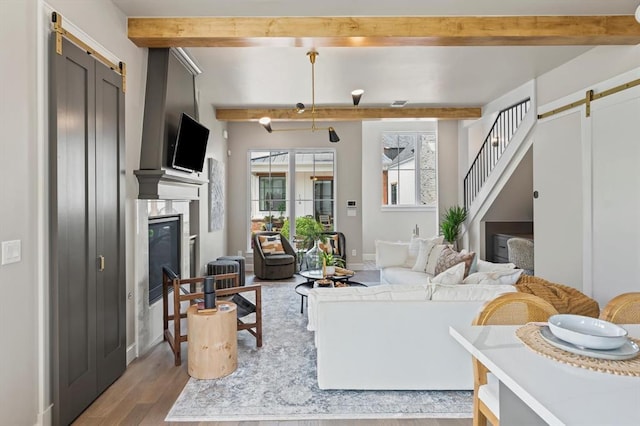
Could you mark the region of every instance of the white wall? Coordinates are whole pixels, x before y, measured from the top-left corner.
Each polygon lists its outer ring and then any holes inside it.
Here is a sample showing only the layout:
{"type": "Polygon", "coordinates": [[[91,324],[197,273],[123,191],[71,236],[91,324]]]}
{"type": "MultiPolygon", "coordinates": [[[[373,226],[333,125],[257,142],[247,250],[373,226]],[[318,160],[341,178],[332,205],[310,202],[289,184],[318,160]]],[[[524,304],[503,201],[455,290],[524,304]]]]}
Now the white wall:
{"type": "Polygon", "coordinates": [[[435,208],[415,210],[394,210],[390,208],[382,211],[382,133],[388,131],[437,131],[437,125],[436,121],[367,121],[362,123],[362,156],[361,160],[363,189],[362,200],[362,207],[363,251],[371,259],[375,253],[375,239],[392,241],[409,239],[415,226],[419,225],[420,235],[429,236],[435,234],[437,229],[435,208]]]}
{"type": "Polygon", "coordinates": [[[389,208],[383,210],[381,206],[382,192],[381,138],[384,131],[437,131],[438,178],[438,205],[442,209],[458,203],[458,121],[453,121],[384,120],[362,122],[362,180],[363,184],[362,205],[363,251],[371,259],[375,253],[375,239],[393,241],[410,239],[414,228],[417,224],[422,236],[438,235],[438,208],[422,208],[393,210],[389,208]]]}
{"type": "Polygon", "coordinates": [[[599,46],[594,48],[553,70],[540,76],[537,80],[537,89],[538,105],[542,105],[571,94],[585,90],[590,86],[633,69],[640,64],[640,44],[635,46],[599,46]]]}
{"type": "MultiPolygon", "coordinates": [[[[578,288],[595,298],[602,305],[616,295],[628,291],[637,291],[637,284],[628,278],[640,274],[640,235],[635,226],[628,227],[628,223],[635,223],[640,212],[640,196],[637,189],[640,183],[636,169],[639,154],[637,141],[640,130],[640,88],[636,87],[592,102],[592,116],[586,117],[584,106],[541,120],[535,135],[534,175],[537,189],[539,180],[556,195],[550,199],[542,197],[535,201],[536,251],[536,272],[578,288]],[[558,240],[568,246],[566,251],[558,252],[558,240]],[[542,239],[538,240],[539,230],[543,230],[542,239]]],[[[630,71],[593,84],[540,107],[541,113],[583,97],[586,90],[593,89],[596,94],[621,84],[640,78],[640,67],[630,71]]],[[[586,58],[594,61],[598,58],[588,57],[563,66],[544,78],[555,86],[578,66],[589,68],[586,58]]],[[[593,62],[594,76],[603,75],[600,66],[593,62]]],[[[613,63],[617,63],[615,57],[607,56],[613,63]]]]}
{"type": "Polygon", "coordinates": [[[438,121],[438,209],[439,213],[438,222],[439,227],[439,219],[445,210],[450,207],[456,205],[462,205],[459,201],[459,182],[458,157],[458,125],[457,121],[438,121]]]}
{"type": "Polygon", "coordinates": [[[5,346],[0,353],[0,417],[5,424],[36,424],[38,408],[38,328],[40,305],[38,301],[38,289],[39,272],[37,266],[41,259],[38,236],[39,226],[38,210],[39,206],[38,198],[42,189],[42,171],[37,169],[38,129],[35,124],[37,113],[36,72],[36,59],[37,35],[33,23],[37,18],[36,1],[9,0],[0,2],[0,14],[4,21],[0,29],[0,41],[3,47],[3,63],[0,67],[0,80],[3,84],[0,100],[0,124],[3,130],[0,148],[0,241],[21,240],[22,260],[18,263],[0,266],[0,289],[3,295],[0,299],[0,339],[5,346]]]}
{"type": "MultiPolygon", "coordinates": [[[[50,388],[48,251],[48,132],[47,128],[48,108],[47,92],[48,48],[47,38],[51,27],[48,7],[41,0],[2,0],[0,4],[0,15],[6,18],[0,33],[4,49],[0,78],[5,82],[0,100],[0,118],[4,132],[1,144],[0,167],[0,192],[3,202],[0,206],[0,241],[22,240],[22,262],[0,266],[0,287],[19,286],[21,304],[11,297],[0,298],[0,318],[4,324],[12,324],[2,328],[1,340],[12,346],[0,354],[0,417],[5,424],[34,424],[46,421],[51,401],[50,388]],[[28,313],[24,310],[25,303],[34,308],[28,313]]],[[[134,253],[134,200],[137,194],[137,184],[132,174],[139,162],[146,61],[146,50],[135,47],[126,37],[126,17],[108,0],[82,2],[70,0],[50,0],[51,7],[61,13],[67,23],[74,24],[96,41],[109,56],[114,56],[127,63],[126,129],[127,199],[126,211],[127,253],[134,253]]],[[[134,343],[133,297],[127,305],[127,344],[134,343]]],[[[127,292],[134,289],[134,268],[132,256],[127,256],[127,292]]]]}
{"type": "MultiPolygon", "coordinates": [[[[235,123],[228,123],[230,157],[227,160],[228,171],[227,200],[228,228],[228,251],[234,255],[238,251],[246,252],[248,239],[248,218],[249,198],[247,178],[248,174],[248,151],[253,149],[328,148],[336,150],[336,210],[335,224],[337,230],[345,233],[347,249],[347,261],[350,267],[358,267],[362,262],[362,215],[363,209],[362,194],[368,187],[363,188],[361,178],[362,133],[360,122],[322,123],[322,126],[334,126],[341,140],[337,143],[329,143],[327,131],[276,132],[269,134],[257,123],[235,123]],[[359,205],[356,217],[346,216],[346,200],[355,200],[359,205]],[[356,256],[351,255],[355,248],[356,256]]],[[[310,123],[287,123],[285,127],[307,127],[310,123]]],[[[273,128],[284,127],[285,123],[274,123],[273,128]]],[[[247,262],[252,263],[252,257],[248,255],[247,262]]]]}
{"type": "MultiPolygon", "coordinates": [[[[200,199],[197,203],[197,218],[192,211],[192,221],[199,223],[198,240],[197,268],[200,274],[206,273],[206,264],[220,256],[237,254],[234,252],[227,252],[227,247],[229,212],[225,211],[225,224],[221,230],[209,231],[208,225],[209,221],[209,192],[208,185],[201,186],[200,199]]],[[[224,137],[227,125],[215,119],[215,111],[211,105],[211,93],[206,83],[206,67],[201,75],[196,78],[196,84],[199,100],[199,119],[210,131],[206,157],[215,159],[224,165],[226,171],[228,171],[228,160],[227,156],[228,142],[224,137]]],[[[228,204],[230,192],[228,178],[225,183],[226,205],[228,204]]],[[[204,176],[208,176],[208,160],[205,160],[204,176]]]]}
{"type": "MultiPolygon", "coordinates": [[[[541,120],[535,132],[534,179],[537,187],[538,176],[543,176],[545,181],[563,189],[563,193],[549,202],[542,197],[534,202],[536,238],[536,272],[581,289],[603,304],[616,294],[626,291],[637,291],[637,284],[628,278],[640,273],[640,238],[635,228],[623,225],[636,222],[639,212],[640,197],[638,191],[637,163],[638,157],[637,136],[640,131],[638,100],[640,91],[637,87],[593,102],[591,117],[586,118],[584,106],[541,120]],[[552,144],[543,150],[544,145],[536,146],[539,140],[547,140],[552,144]],[[560,223],[557,216],[546,212],[560,212],[560,223]],[[543,231],[545,238],[539,241],[538,236],[543,231]],[[574,149],[567,149],[569,143],[574,149]],[[618,244],[622,237],[624,244],[618,244]],[[570,219],[564,216],[571,213],[570,219]]],[[[585,92],[590,89],[600,93],[617,85],[640,78],[640,46],[598,47],[538,78],[538,94],[548,102],[539,108],[539,114],[584,97],[585,92]]]]}
{"type": "Polygon", "coordinates": [[[524,156],[491,206],[483,218],[484,222],[495,221],[533,221],[533,198],[532,194],[533,190],[533,149],[529,148],[528,152],[524,156]]]}
{"type": "MultiPolygon", "coordinates": [[[[484,221],[499,215],[495,212],[500,208],[500,204],[487,216],[496,201],[527,154],[532,143],[530,132],[536,121],[536,82],[532,80],[507,93],[483,107],[483,118],[465,126],[460,126],[461,134],[459,140],[461,154],[457,164],[463,165],[466,156],[469,165],[475,158],[478,152],[470,152],[468,158],[463,144],[474,144],[473,139],[479,136],[483,142],[500,110],[528,98],[531,100],[530,110],[519,125],[518,130],[513,136],[499,160],[476,196],[475,200],[468,208],[469,213],[467,222],[461,237],[463,246],[479,254],[480,258],[485,259],[485,246],[484,221]],[[484,133],[480,137],[479,129],[484,133]]],[[[531,189],[530,182],[516,178],[511,184],[519,183],[523,186],[519,189],[513,188],[506,189],[513,192],[522,191],[530,193],[531,189]]],[[[463,181],[468,169],[460,171],[459,178],[463,181]]],[[[519,220],[514,217],[512,221],[519,220]]]]}

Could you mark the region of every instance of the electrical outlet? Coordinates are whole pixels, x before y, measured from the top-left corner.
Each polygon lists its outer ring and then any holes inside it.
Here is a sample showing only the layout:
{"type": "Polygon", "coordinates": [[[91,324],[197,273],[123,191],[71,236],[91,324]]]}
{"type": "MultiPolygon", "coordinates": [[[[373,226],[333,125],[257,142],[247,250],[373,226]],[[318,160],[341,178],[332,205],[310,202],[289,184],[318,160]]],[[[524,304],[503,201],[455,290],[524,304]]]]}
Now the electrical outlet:
{"type": "Polygon", "coordinates": [[[352,249],[352,256],[357,256],[357,252],[356,249],[352,249]]]}
{"type": "Polygon", "coordinates": [[[243,250],[238,250],[237,255],[237,256],[241,256],[239,257],[243,256],[242,251],[243,250]]]}

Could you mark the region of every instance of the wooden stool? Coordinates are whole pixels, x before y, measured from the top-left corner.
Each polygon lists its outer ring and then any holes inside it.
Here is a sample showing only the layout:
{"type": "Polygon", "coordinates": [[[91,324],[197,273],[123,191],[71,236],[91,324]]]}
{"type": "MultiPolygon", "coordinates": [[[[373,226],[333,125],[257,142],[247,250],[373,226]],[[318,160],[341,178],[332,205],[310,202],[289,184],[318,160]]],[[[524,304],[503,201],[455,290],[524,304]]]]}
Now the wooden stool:
{"type": "Polygon", "coordinates": [[[217,304],[217,310],[212,312],[198,311],[197,305],[190,306],[187,311],[188,337],[188,374],[192,377],[199,379],[212,379],[227,376],[237,369],[237,320],[236,305],[230,302],[220,301],[217,304]]]}

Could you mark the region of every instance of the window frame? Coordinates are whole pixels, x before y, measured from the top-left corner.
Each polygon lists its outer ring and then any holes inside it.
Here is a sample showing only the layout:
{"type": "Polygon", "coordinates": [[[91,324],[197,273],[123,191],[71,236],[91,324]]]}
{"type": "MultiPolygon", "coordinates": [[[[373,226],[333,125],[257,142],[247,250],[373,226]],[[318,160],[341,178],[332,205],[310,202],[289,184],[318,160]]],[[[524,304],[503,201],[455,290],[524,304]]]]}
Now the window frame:
{"type": "MultiPolygon", "coordinates": [[[[296,169],[296,159],[298,154],[330,154],[332,165],[331,173],[316,175],[316,165],[318,161],[314,160],[312,170],[313,180],[318,181],[333,180],[332,190],[333,198],[329,200],[332,204],[332,210],[331,217],[335,219],[337,212],[338,189],[337,184],[338,174],[337,153],[335,148],[317,148],[307,148],[263,149],[257,148],[247,150],[247,171],[246,178],[247,192],[246,217],[247,222],[245,226],[249,230],[247,252],[251,253],[253,249],[251,243],[251,227],[253,219],[253,203],[258,202],[257,208],[261,209],[263,201],[260,197],[260,177],[285,177],[285,188],[284,201],[286,205],[286,217],[291,218],[297,210],[296,205],[306,200],[299,199],[300,190],[296,188],[297,182],[296,173],[304,173],[296,169]],[[273,156],[279,154],[288,154],[288,166],[286,172],[272,171],[272,162],[268,165],[269,172],[263,171],[252,173],[252,156],[256,153],[264,153],[273,156]],[[254,190],[258,190],[258,198],[254,200],[254,190]],[[257,184],[254,185],[254,178],[258,178],[257,184]]],[[[311,199],[305,201],[311,201],[315,213],[315,204],[314,188],[312,187],[311,199]]],[[[295,235],[295,221],[289,221],[291,235],[295,235]]],[[[265,213],[265,216],[269,215],[269,211],[263,210],[257,210],[258,213],[265,213]]]]}
{"type": "Polygon", "coordinates": [[[287,187],[286,174],[284,173],[275,173],[269,174],[263,173],[259,173],[256,175],[258,178],[258,196],[259,212],[266,212],[270,213],[280,211],[277,207],[276,203],[281,202],[286,204],[287,187]],[[263,190],[263,180],[267,179],[269,179],[271,184],[270,186],[273,192],[273,179],[282,180],[282,198],[267,198],[266,194],[263,190]]]}
{"type": "Polygon", "coordinates": [[[437,209],[439,195],[438,180],[438,135],[436,130],[416,130],[414,131],[384,131],[380,140],[380,147],[382,155],[381,172],[381,179],[380,181],[382,193],[381,204],[381,211],[436,211],[437,209]],[[425,134],[433,137],[435,144],[433,148],[434,158],[434,165],[433,169],[434,173],[433,183],[435,188],[435,199],[433,204],[417,204],[421,198],[420,193],[420,183],[422,175],[431,168],[426,167],[422,168],[418,167],[414,167],[414,184],[415,188],[414,200],[417,201],[413,204],[391,204],[391,186],[396,184],[397,190],[401,185],[401,181],[395,178],[393,182],[389,181],[388,173],[385,174],[384,156],[385,144],[385,136],[390,134],[401,135],[407,135],[411,134],[416,135],[416,153],[415,158],[420,158],[421,154],[421,134],[425,134]],[[390,204],[383,204],[385,196],[390,204]]]}

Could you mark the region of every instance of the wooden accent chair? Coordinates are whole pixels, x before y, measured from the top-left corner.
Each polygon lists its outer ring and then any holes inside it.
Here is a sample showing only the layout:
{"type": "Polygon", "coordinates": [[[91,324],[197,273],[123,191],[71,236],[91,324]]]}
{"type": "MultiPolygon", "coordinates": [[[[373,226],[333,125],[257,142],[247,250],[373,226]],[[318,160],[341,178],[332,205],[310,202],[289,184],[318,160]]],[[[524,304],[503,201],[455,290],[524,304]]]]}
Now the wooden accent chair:
{"type": "MultiPolygon", "coordinates": [[[[174,355],[176,367],[181,365],[181,343],[188,340],[188,330],[183,334],[181,330],[181,319],[187,318],[186,309],[181,311],[181,302],[187,302],[191,305],[204,298],[204,292],[190,292],[181,286],[188,284],[191,289],[195,289],[196,285],[204,282],[205,277],[181,279],[169,268],[163,266],[163,320],[164,340],[168,341],[174,355]],[[169,287],[173,287],[173,314],[169,314],[168,292],[169,287]],[[173,332],[169,327],[169,321],[173,321],[173,332]]],[[[256,347],[262,347],[262,321],[261,298],[261,288],[260,284],[248,286],[239,286],[239,273],[234,273],[213,275],[216,288],[219,282],[231,279],[235,281],[235,286],[222,289],[216,289],[216,298],[229,298],[238,305],[238,331],[246,330],[256,338],[256,347]],[[249,301],[239,294],[246,292],[255,292],[255,304],[249,301]],[[241,318],[255,311],[255,321],[247,322],[241,318]]]]}
{"type": "Polygon", "coordinates": [[[640,324],[640,292],[630,292],[628,293],[620,294],[609,301],[602,311],[600,318],[604,320],[619,324],[640,324]]]}
{"type": "MultiPolygon", "coordinates": [[[[473,321],[473,325],[521,325],[534,321],[546,321],[552,315],[558,314],[556,310],[551,304],[536,296],[524,293],[506,293],[486,303],[473,321]]],[[[498,381],[483,364],[473,357],[474,385],[473,412],[473,426],[486,426],[488,420],[494,426],[499,426],[499,404],[498,381]]]]}

